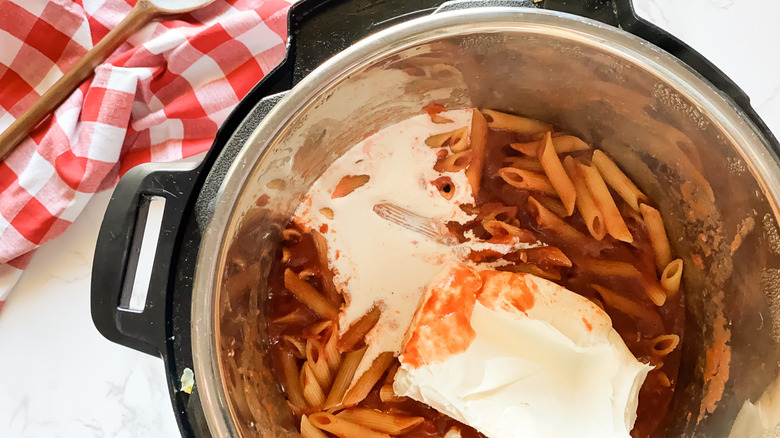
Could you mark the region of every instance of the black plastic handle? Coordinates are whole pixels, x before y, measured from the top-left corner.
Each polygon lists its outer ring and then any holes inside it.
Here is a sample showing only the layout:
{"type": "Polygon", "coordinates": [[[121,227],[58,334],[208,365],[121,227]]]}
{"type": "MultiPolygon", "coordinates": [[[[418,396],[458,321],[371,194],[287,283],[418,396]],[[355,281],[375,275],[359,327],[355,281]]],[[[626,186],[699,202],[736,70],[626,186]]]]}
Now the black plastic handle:
{"type": "Polygon", "coordinates": [[[155,356],[161,355],[165,348],[166,316],[166,294],[178,229],[193,187],[193,180],[201,170],[194,168],[194,163],[168,163],[164,164],[146,164],[135,167],[124,175],[115,189],[105,214],[98,237],[93,264],[91,306],[93,320],[98,330],[109,340],[155,356]],[[130,289],[134,281],[149,204],[153,197],[165,198],[165,206],[145,305],[142,311],[130,310],[127,305],[130,289]]]}

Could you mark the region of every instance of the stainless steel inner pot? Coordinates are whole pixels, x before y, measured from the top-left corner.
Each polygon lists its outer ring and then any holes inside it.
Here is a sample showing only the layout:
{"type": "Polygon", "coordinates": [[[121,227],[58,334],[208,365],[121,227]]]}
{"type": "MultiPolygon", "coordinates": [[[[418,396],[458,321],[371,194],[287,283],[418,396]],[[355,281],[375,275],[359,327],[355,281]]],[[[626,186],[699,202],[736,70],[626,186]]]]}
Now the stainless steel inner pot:
{"type": "Polygon", "coordinates": [[[311,184],[343,152],[370,133],[421,112],[421,108],[435,99],[450,108],[489,107],[548,121],[606,150],[642,189],[659,203],[676,253],[685,260],[688,311],[681,370],[673,405],[657,436],[673,437],[778,436],[775,400],[780,332],[778,201],[780,197],[780,168],[766,141],[733,103],[675,58],[634,36],[600,23],[560,13],[516,8],[479,8],[437,14],[402,24],[367,38],[326,62],[289,92],[255,130],[233,164],[214,202],[215,213],[202,241],[193,292],[192,329],[196,376],[209,428],[216,437],[298,435],[269,366],[264,343],[263,307],[266,295],[266,277],[284,225],[311,184]]]}

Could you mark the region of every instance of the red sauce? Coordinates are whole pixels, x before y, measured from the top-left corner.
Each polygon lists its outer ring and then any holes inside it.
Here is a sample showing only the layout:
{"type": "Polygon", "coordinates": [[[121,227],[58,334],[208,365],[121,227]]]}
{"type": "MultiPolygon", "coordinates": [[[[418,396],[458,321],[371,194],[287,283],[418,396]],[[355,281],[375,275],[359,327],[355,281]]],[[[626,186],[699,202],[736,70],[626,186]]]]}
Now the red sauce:
{"type": "Polygon", "coordinates": [[[257,207],[263,207],[267,205],[270,199],[269,195],[268,194],[264,194],[259,197],[258,198],[255,203],[257,207]]]}
{"type": "MultiPolygon", "coordinates": [[[[643,285],[657,281],[654,257],[648,233],[638,215],[618,196],[613,196],[634,239],[631,245],[606,236],[601,242],[591,238],[579,212],[563,220],[589,238],[574,244],[539,226],[528,206],[529,192],[509,186],[497,175],[506,157],[521,155],[508,146],[511,142],[527,142],[535,139],[509,132],[489,130],[481,187],[475,205],[462,207],[465,211],[479,214],[475,220],[464,225],[449,224],[450,229],[464,240],[463,233],[470,230],[479,238],[488,240],[492,237],[482,226],[482,220],[499,206],[502,210],[496,218],[526,231],[525,239],[538,240],[549,245],[551,249],[515,253],[502,257],[513,264],[501,269],[531,273],[553,279],[558,284],[604,306],[615,329],[638,360],[651,363],[651,339],[662,334],[677,334],[682,338],[684,311],[683,290],[660,307],[656,307],[645,294],[643,285]],[[584,261],[593,259],[629,263],[639,270],[639,277],[624,277],[592,273],[579,267],[584,261]],[[592,284],[612,290],[635,304],[645,316],[641,318],[629,316],[603,302],[592,284]],[[557,251],[555,259],[548,257],[550,251],[557,251]]],[[[309,280],[314,287],[321,291],[320,277],[327,268],[320,265],[312,236],[304,232],[299,239],[284,243],[290,255],[287,263],[281,263],[281,252],[271,267],[269,278],[270,296],[266,304],[270,322],[295,310],[300,313],[299,321],[288,324],[269,322],[270,349],[277,352],[283,347],[282,336],[288,335],[300,338],[306,328],[318,320],[316,315],[284,289],[282,277],[285,267],[297,272],[309,270],[314,273],[309,280]]],[[[680,358],[680,348],[663,358],[663,370],[672,385],[664,387],[664,380],[651,372],[640,390],[637,420],[631,434],[633,438],[645,438],[652,435],[666,415],[676,384],[680,358]]],[[[409,399],[399,402],[381,402],[378,391],[384,383],[381,379],[365,400],[358,405],[398,414],[424,417],[426,422],[400,437],[427,437],[442,436],[451,427],[456,426],[466,438],[483,437],[479,433],[421,403],[409,399]]],[[[453,298],[445,301],[426,304],[448,313],[451,327],[458,326],[467,307],[461,299],[453,298]]],[[[530,299],[520,298],[513,303],[520,311],[533,307],[533,294],[528,294],[530,299]]],[[[494,253],[473,253],[471,257],[492,261],[503,255],[494,253]]],[[[444,108],[434,104],[424,109],[433,117],[444,108]]],[[[460,338],[447,345],[446,349],[459,348],[460,338]]],[[[590,151],[573,153],[589,159],[590,151]]],[[[282,376],[280,364],[274,364],[277,375],[282,376]]],[[[583,323],[590,331],[592,324],[583,318],[583,323]]]]}
{"type": "Polygon", "coordinates": [[[423,107],[423,110],[432,118],[442,112],[446,110],[445,106],[439,103],[432,103],[423,107]]]}
{"type": "Polygon", "coordinates": [[[465,351],[471,343],[476,335],[470,324],[471,317],[482,282],[481,278],[473,271],[465,267],[457,266],[452,269],[436,283],[431,285],[431,291],[423,302],[416,330],[412,333],[404,351],[404,361],[410,365],[418,367],[426,363],[439,362],[452,355],[465,351]]]}

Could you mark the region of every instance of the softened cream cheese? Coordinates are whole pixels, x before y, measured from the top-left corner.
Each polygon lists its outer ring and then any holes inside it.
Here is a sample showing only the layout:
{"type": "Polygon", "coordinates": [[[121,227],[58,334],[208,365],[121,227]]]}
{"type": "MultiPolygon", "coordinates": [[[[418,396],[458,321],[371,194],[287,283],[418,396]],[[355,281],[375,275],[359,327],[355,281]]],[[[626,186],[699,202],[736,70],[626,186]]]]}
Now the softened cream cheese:
{"type": "Polygon", "coordinates": [[[610,318],[602,310],[587,299],[549,281],[527,274],[516,274],[494,271],[478,271],[462,265],[450,265],[430,284],[407,333],[407,341],[394,382],[394,392],[422,402],[476,429],[490,438],[629,437],[636,417],[639,390],[651,367],[636,360],[612,326],[610,318]]]}

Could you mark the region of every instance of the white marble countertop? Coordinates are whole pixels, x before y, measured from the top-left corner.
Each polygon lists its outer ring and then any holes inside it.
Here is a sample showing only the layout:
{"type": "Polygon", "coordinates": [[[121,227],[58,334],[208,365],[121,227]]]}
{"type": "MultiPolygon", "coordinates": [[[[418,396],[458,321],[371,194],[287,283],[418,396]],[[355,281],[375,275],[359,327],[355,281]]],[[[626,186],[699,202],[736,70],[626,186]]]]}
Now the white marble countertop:
{"type": "MultiPolygon", "coordinates": [[[[0,437],[179,437],[168,394],[161,360],[111,343],[97,332],[91,320],[89,300],[92,256],[99,226],[110,195],[107,191],[97,195],[69,230],[39,250],[0,314],[0,437]]],[[[780,3],[775,0],[634,0],[640,14],[681,38],[716,64],[750,95],[754,107],[776,134],[780,134],[780,52],[777,47],[780,33],[776,20],[780,13],[780,3]]]]}

